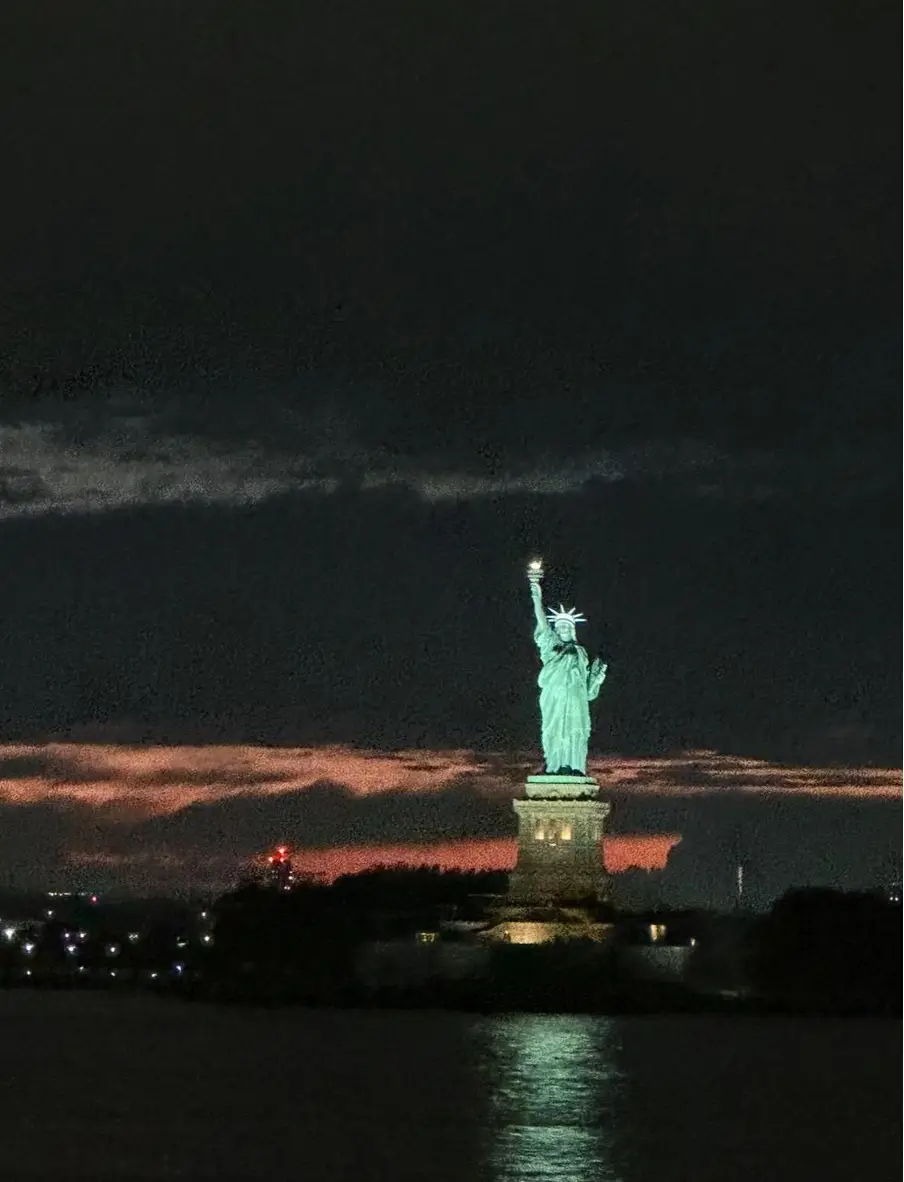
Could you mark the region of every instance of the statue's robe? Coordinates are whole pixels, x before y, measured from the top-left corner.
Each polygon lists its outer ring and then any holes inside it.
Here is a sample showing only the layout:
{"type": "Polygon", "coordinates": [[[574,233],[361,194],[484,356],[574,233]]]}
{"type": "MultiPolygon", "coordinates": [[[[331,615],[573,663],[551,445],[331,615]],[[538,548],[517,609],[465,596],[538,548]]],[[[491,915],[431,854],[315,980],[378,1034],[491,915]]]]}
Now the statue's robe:
{"type": "Polygon", "coordinates": [[[589,699],[597,696],[599,686],[592,695],[589,686],[589,659],[586,650],[575,641],[562,641],[551,626],[537,624],[534,636],[543,665],[539,677],[542,742],[547,772],[553,774],[565,770],[585,774],[590,728],[589,699]]]}

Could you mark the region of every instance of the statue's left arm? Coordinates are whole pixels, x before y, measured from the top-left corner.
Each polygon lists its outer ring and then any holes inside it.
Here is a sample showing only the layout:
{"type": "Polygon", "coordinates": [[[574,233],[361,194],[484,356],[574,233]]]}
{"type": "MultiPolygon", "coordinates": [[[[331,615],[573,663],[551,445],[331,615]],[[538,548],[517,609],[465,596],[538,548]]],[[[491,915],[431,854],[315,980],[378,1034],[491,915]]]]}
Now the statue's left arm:
{"type": "Polygon", "coordinates": [[[601,688],[606,676],[608,665],[598,658],[591,665],[588,675],[588,700],[593,702],[598,696],[601,688]]]}

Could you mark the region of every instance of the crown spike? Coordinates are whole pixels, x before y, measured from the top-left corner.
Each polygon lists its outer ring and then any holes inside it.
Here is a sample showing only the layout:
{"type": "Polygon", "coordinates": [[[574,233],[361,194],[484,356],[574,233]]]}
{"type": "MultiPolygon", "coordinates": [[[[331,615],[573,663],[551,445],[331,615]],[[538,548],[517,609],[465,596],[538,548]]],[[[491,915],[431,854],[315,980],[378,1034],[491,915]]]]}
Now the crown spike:
{"type": "Polygon", "coordinates": [[[547,615],[548,622],[553,625],[560,620],[566,620],[574,624],[587,622],[583,614],[578,612],[576,608],[565,609],[564,605],[560,604],[559,611],[550,611],[547,615]]]}

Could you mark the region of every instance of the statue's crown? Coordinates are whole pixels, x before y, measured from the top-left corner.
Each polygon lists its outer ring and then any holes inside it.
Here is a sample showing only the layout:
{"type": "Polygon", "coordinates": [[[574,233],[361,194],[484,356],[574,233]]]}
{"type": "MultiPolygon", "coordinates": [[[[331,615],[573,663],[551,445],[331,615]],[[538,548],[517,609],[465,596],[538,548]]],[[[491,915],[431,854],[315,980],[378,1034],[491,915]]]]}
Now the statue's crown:
{"type": "Polygon", "coordinates": [[[566,620],[574,624],[587,622],[585,617],[574,608],[566,609],[560,604],[559,609],[550,611],[547,615],[548,620],[552,625],[561,620],[566,620]]]}

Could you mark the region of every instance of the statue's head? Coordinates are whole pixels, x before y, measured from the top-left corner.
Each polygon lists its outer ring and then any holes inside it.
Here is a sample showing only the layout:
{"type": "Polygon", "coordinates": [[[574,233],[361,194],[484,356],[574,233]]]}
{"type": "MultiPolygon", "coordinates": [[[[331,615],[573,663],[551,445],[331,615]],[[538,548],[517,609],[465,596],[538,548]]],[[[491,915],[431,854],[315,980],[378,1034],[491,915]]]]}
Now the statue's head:
{"type": "Polygon", "coordinates": [[[576,629],[576,624],[586,622],[585,617],[574,608],[566,610],[561,603],[559,610],[550,612],[547,618],[559,639],[564,642],[573,642],[577,640],[576,629]]]}
{"type": "Polygon", "coordinates": [[[569,620],[563,619],[559,619],[553,623],[553,629],[562,642],[574,641],[577,639],[576,634],[576,629],[574,623],[569,620]]]}

